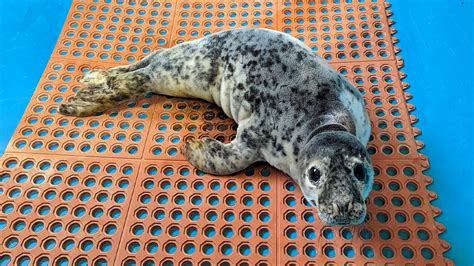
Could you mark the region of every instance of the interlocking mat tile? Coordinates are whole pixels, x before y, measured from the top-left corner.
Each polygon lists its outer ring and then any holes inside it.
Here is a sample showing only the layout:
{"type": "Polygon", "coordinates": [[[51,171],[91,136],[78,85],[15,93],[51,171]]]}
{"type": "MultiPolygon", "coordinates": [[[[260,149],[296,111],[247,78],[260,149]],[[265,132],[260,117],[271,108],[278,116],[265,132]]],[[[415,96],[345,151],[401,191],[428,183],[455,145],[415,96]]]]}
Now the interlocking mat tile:
{"type": "Polygon", "coordinates": [[[415,107],[407,102],[410,98],[401,68],[404,62],[399,58],[388,3],[377,0],[277,0],[251,0],[245,1],[199,0],[74,0],[54,51],[25,112],[0,162],[0,265],[286,265],[452,265],[443,255],[450,245],[438,237],[445,227],[434,220],[441,211],[429,204],[437,195],[425,188],[433,180],[422,173],[429,167],[427,158],[418,152],[424,144],[414,138],[421,132],[411,126],[417,119],[410,113],[415,107]],[[369,147],[374,163],[376,175],[373,191],[368,200],[369,220],[362,225],[329,227],[322,224],[302,196],[295,183],[278,171],[265,164],[257,164],[233,176],[217,177],[204,174],[190,165],[179,151],[186,138],[210,136],[227,143],[234,137],[236,125],[216,107],[203,101],[151,95],[92,117],[82,118],[67,117],[57,114],[58,106],[79,89],[78,79],[88,70],[132,63],[159,47],[167,47],[221,30],[240,27],[264,27],[283,31],[303,41],[349,79],[364,95],[373,126],[369,147]]]}

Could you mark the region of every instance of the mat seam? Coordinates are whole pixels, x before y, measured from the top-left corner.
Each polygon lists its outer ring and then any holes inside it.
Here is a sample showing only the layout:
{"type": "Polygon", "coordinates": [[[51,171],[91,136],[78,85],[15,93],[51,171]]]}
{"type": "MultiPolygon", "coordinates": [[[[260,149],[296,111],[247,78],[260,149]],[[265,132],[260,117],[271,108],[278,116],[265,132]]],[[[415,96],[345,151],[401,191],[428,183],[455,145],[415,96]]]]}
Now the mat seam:
{"type": "MultiPolygon", "coordinates": [[[[86,59],[81,58],[79,59],[72,57],[51,56],[50,59],[67,60],[75,60],[84,61],[92,63],[109,64],[118,65],[116,66],[127,65],[125,64],[113,62],[86,59]]],[[[358,63],[362,63],[381,62],[386,62],[393,61],[397,64],[397,60],[395,56],[394,58],[387,59],[383,59],[363,60],[353,60],[335,61],[331,62],[335,64],[358,63]]],[[[168,47],[162,47],[165,48],[170,48],[168,47]]]]}
{"type": "MultiPolygon", "coordinates": [[[[141,161],[142,161],[146,160],[145,155],[146,157],[146,153],[145,149],[147,148],[148,141],[153,141],[149,139],[150,132],[152,132],[152,127],[154,126],[153,119],[155,117],[155,113],[158,113],[158,105],[156,104],[155,103],[153,111],[151,115],[151,121],[145,136],[146,136],[143,146],[141,157],[140,156],[141,161]]],[[[171,27],[169,37],[166,44],[167,46],[166,48],[170,47],[174,25],[176,13],[177,5],[178,0],[175,0],[171,2],[174,3],[173,8],[173,20],[171,24],[171,27]]],[[[161,159],[157,159],[155,160],[159,160],[161,159]]],[[[161,48],[156,48],[159,49],[161,48]]]]}
{"type": "Polygon", "coordinates": [[[83,61],[92,63],[96,63],[107,64],[120,66],[125,64],[120,63],[104,61],[93,60],[80,58],[70,57],[55,56],[51,56],[50,59],[64,60],[83,61]]]}
{"type": "MultiPolygon", "coordinates": [[[[136,189],[139,184],[138,179],[142,165],[143,161],[141,160],[140,159],[137,173],[135,177],[135,183],[132,191],[130,195],[130,202],[126,212],[126,217],[123,224],[123,229],[120,236],[118,243],[117,250],[117,255],[118,255],[121,250],[120,249],[121,246],[123,241],[123,237],[125,233],[126,228],[125,227],[127,224],[128,220],[130,217],[129,213],[132,205],[132,201],[134,198],[136,189]]],[[[113,265],[117,265],[116,262],[116,261],[119,257],[119,256],[115,256],[114,258],[113,265]]]]}
{"type": "MultiPolygon", "coordinates": [[[[127,160],[146,161],[146,160],[153,161],[168,161],[179,162],[188,161],[185,159],[176,159],[154,158],[147,158],[143,157],[137,158],[119,157],[103,156],[78,155],[64,154],[59,154],[59,156],[74,157],[104,159],[115,159],[119,160],[123,159],[127,160]]],[[[22,152],[24,151],[7,151],[3,154],[32,154],[42,156],[42,155],[47,156],[56,156],[56,155],[48,153],[22,152]]],[[[390,159],[378,158],[377,161],[390,161],[388,162],[395,160],[402,162],[414,162],[414,160],[422,160],[419,158],[414,158],[412,159],[408,158],[404,159],[402,158],[390,159]]]]}
{"type": "Polygon", "coordinates": [[[174,8],[173,19],[170,31],[170,36],[168,42],[168,47],[170,47],[174,36],[174,32],[176,16],[177,10],[178,8],[178,4],[179,0],[174,0],[175,6],[174,8]]]}
{"type": "MultiPolygon", "coordinates": [[[[121,160],[119,159],[132,160],[142,160],[142,157],[138,158],[120,157],[102,156],[88,155],[66,154],[59,154],[55,155],[54,153],[40,153],[32,152],[14,151],[6,151],[5,154],[7,153],[22,154],[30,154],[42,156],[42,155],[49,156],[55,156],[74,157],[94,158],[97,159],[97,158],[102,159],[100,158],[109,159],[114,159],[121,160]]],[[[162,159],[152,159],[155,160],[164,160],[162,159]]]]}
{"type": "MultiPolygon", "coordinates": [[[[275,207],[276,211],[276,216],[274,217],[280,217],[280,207],[279,209],[280,201],[284,199],[280,197],[280,186],[282,175],[279,171],[276,176],[277,180],[275,181],[276,187],[276,193],[275,197],[276,201],[275,207]]],[[[276,234],[276,238],[275,242],[276,242],[275,252],[276,260],[275,258],[276,264],[276,265],[280,265],[280,253],[281,245],[280,247],[281,234],[276,234]]],[[[281,22],[280,21],[279,16],[281,11],[283,10],[282,5],[282,1],[280,0],[276,0],[276,30],[279,31],[281,22]]],[[[276,219],[276,230],[280,231],[281,225],[281,219],[276,219]]]]}

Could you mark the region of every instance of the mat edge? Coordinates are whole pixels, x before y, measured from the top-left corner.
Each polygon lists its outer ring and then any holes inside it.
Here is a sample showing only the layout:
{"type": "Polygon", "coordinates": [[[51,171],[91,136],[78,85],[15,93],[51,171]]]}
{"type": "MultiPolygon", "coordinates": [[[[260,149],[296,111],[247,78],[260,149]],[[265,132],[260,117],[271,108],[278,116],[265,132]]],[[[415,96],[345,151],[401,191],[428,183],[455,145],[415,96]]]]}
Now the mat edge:
{"type": "Polygon", "coordinates": [[[425,189],[428,193],[431,199],[430,198],[429,204],[431,208],[435,226],[437,230],[437,239],[439,243],[444,250],[442,253],[444,259],[445,265],[454,265],[454,261],[450,258],[446,257],[445,253],[451,249],[451,244],[440,235],[447,229],[438,219],[442,211],[431,203],[434,200],[438,198],[437,193],[429,189],[428,186],[433,182],[433,178],[424,174],[424,172],[430,168],[430,165],[428,157],[419,151],[426,145],[423,142],[417,139],[421,134],[422,131],[413,125],[418,122],[418,118],[412,114],[416,109],[415,105],[409,103],[409,100],[412,99],[412,95],[406,92],[410,86],[408,82],[404,81],[407,77],[405,73],[401,71],[405,64],[403,58],[399,55],[402,51],[401,48],[397,47],[398,40],[394,35],[398,32],[393,25],[397,22],[390,19],[394,13],[390,8],[393,4],[388,0],[383,0],[388,26],[390,29],[391,39],[395,55],[398,72],[398,77],[402,85],[405,103],[410,119],[411,130],[418,147],[417,152],[419,158],[422,163],[422,175],[425,179],[425,189]]]}

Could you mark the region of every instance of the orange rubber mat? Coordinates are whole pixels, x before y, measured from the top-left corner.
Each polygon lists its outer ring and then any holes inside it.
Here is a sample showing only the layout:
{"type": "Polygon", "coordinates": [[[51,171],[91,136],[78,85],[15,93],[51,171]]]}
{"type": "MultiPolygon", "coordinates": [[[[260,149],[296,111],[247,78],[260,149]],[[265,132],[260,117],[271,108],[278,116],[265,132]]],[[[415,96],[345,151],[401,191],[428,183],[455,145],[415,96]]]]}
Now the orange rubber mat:
{"type": "Polygon", "coordinates": [[[405,90],[409,85],[402,81],[405,75],[398,70],[404,64],[399,57],[387,3],[380,0],[287,0],[209,1],[187,0],[74,0],[54,51],[25,112],[0,162],[0,265],[318,265],[453,265],[443,254],[450,245],[438,237],[445,227],[434,220],[441,211],[429,204],[437,195],[425,188],[432,180],[422,172],[429,167],[427,158],[417,152],[424,144],[414,138],[421,132],[411,126],[417,118],[409,114],[415,107],[407,102],[411,97],[405,90]],[[58,106],[74,93],[80,85],[77,80],[86,71],[126,64],[140,59],[158,47],[167,47],[221,30],[239,27],[266,27],[286,32],[302,40],[348,78],[365,96],[373,128],[369,146],[376,174],[373,190],[368,200],[369,221],[361,225],[327,227],[321,223],[317,215],[304,199],[295,183],[267,164],[257,164],[236,175],[225,177],[211,176],[198,171],[188,163],[179,149],[187,137],[211,136],[225,142],[231,141],[237,126],[217,108],[207,102],[152,95],[117,107],[101,115],[83,118],[67,117],[57,114],[58,106]]]}

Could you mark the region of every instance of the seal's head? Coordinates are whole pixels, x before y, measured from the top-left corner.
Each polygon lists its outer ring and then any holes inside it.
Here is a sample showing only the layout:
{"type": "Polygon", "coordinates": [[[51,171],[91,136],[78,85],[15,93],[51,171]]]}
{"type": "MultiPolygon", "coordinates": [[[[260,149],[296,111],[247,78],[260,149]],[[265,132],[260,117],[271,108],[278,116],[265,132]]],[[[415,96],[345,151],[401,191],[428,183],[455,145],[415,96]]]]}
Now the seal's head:
{"type": "Polygon", "coordinates": [[[346,131],[326,131],[317,134],[311,137],[300,154],[299,163],[298,168],[300,172],[297,178],[304,196],[316,209],[321,220],[328,225],[360,224],[364,221],[366,214],[366,206],[365,201],[372,187],[374,174],[370,158],[364,145],[353,135],[346,131]]]}

